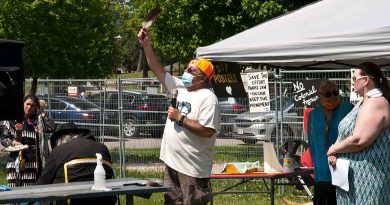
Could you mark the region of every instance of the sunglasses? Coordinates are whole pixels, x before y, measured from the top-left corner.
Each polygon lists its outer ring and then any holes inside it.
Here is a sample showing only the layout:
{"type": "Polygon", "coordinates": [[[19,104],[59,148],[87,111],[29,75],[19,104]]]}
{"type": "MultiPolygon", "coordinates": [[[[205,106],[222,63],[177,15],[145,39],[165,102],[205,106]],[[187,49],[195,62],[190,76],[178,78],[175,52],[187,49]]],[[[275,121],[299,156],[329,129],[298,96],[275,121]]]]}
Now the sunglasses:
{"type": "Polygon", "coordinates": [[[198,69],[192,66],[188,65],[186,68],[186,71],[190,73],[196,72],[197,69],[198,71],[198,69]]]}
{"type": "Polygon", "coordinates": [[[354,76],[352,78],[353,83],[354,82],[355,82],[363,78],[367,77],[369,76],[361,76],[357,78],[354,76]]]}
{"type": "MultiPolygon", "coordinates": [[[[203,72],[198,69],[198,68],[191,66],[186,66],[188,67],[184,70],[187,72],[196,76],[198,76],[195,74],[199,73],[202,73],[203,72]]],[[[202,74],[198,75],[200,76],[202,74]]]]}
{"type": "Polygon", "coordinates": [[[330,91],[323,93],[319,93],[322,95],[328,98],[330,98],[332,95],[336,97],[339,95],[339,91],[337,90],[333,90],[335,91],[330,91]]]}

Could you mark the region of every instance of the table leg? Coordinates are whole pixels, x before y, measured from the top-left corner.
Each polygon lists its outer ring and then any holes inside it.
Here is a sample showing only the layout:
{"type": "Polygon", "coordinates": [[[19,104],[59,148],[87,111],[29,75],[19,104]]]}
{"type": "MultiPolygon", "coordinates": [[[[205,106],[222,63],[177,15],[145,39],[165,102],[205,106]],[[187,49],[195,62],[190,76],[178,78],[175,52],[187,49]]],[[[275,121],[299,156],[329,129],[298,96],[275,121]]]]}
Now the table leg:
{"type": "Polygon", "coordinates": [[[271,181],[270,194],[270,204],[273,205],[274,205],[274,196],[275,188],[275,184],[274,180],[276,179],[272,178],[271,177],[271,181]]]}
{"type": "Polygon", "coordinates": [[[134,200],[133,195],[126,195],[126,205],[133,205],[134,204],[134,200]]]}
{"type": "Polygon", "coordinates": [[[213,205],[213,192],[211,182],[211,178],[208,183],[209,184],[210,194],[210,205],[213,205]]]}

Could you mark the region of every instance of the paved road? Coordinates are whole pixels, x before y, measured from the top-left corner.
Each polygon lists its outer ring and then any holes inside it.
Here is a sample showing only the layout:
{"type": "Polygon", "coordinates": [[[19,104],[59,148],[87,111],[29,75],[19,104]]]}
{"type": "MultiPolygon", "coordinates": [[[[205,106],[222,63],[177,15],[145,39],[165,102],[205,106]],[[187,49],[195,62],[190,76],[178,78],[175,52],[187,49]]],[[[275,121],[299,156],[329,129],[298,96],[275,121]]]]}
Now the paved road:
{"type": "MultiPolygon", "coordinates": [[[[161,140],[162,139],[150,138],[140,138],[138,139],[126,139],[126,140],[125,144],[126,148],[160,148],[161,140]]],[[[216,144],[216,146],[233,146],[238,145],[244,143],[240,140],[230,139],[225,139],[221,138],[223,139],[217,139],[216,144]]],[[[119,141],[117,138],[107,137],[103,140],[105,140],[104,145],[105,143],[108,148],[114,148],[119,147],[119,141]]]]}

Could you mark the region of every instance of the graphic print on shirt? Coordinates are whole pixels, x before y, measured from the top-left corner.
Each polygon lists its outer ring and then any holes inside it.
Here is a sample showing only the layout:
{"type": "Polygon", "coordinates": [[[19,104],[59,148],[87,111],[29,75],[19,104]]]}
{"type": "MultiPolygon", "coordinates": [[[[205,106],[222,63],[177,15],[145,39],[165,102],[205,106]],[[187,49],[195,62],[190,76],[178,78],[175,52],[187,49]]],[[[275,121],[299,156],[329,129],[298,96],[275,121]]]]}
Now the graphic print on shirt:
{"type": "Polygon", "coordinates": [[[178,103],[178,109],[182,114],[187,116],[191,111],[191,104],[189,102],[183,101],[181,102],[180,100],[178,103]]]}

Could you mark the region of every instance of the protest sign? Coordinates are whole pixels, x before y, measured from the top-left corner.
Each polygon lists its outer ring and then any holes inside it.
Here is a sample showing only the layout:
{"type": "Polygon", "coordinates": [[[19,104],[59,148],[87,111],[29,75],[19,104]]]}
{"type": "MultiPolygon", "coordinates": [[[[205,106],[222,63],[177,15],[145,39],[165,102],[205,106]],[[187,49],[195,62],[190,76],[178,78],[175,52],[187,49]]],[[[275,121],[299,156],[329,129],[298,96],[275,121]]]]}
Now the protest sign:
{"type": "Polygon", "coordinates": [[[240,75],[241,71],[240,65],[236,63],[224,62],[213,62],[214,68],[214,75],[211,81],[214,91],[217,97],[221,98],[222,97],[247,97],[247,93],[245,91],[242,80],[240,75]]]}
{"type": "Polygon", "coordinates": [[[319,100],[318,99],[318,88],[317,88],[321,80],[317,79],[313,80],[301,79],[303,80],[296,80],[295,82],[291,82],[293,83],[293,94],[294,106],[301,107],[314,107],[320,104],[319,100]]]}
{"type": "Polygon", "coordinates": [[[262,72],[250,73],[246,74],[248,75],[248,93],[250,112],[265,112],[270,111],[270,98],[269,93],[268,78],[268,74],[267,70],[262,72]]]}

